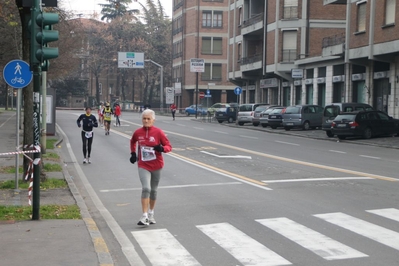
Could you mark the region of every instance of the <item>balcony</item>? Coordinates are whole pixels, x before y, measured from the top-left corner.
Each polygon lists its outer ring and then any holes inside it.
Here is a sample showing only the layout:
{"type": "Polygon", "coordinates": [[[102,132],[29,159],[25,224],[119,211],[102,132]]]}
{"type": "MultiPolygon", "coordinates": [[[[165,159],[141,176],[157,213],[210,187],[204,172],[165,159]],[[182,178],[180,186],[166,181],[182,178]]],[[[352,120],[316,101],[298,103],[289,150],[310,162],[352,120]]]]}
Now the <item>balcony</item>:
{"type": "Polygon", "coordinates": [[[241,58],[240,63],[241,63],[240,68],[241,71],[248,71],[257,70],[262,68],[262,54],[257,54],[255,55],[241,58]]]}
{"type": "Polygon", "coordinates": [[[322,56],[331,56],[342,55],[344,54],[345,44],[345,33],[341,33],[341,34],[331,36],[323,38],[322,43],[322,56]]]}
{"type": "Polygon", "coordinates": [[[323,0],[323,5],[334,4],[347,4],[347,0],[323,0]]]}
{"type": "Polygon", "coordinates": [[[243,22],[241,25],[241,34],[243,35],[251,33],[253,33],[262,29],[263,29],[264,25],[263,21],[264,15],[264,13],[260,13],[250,17],[249,19],[243,21],[243,22]]]}
{"type": "Polygon", "coordinates": [[[172,35],[175,35],[183,31],[183,27],[180,27],[172,30],[172,35]]]}

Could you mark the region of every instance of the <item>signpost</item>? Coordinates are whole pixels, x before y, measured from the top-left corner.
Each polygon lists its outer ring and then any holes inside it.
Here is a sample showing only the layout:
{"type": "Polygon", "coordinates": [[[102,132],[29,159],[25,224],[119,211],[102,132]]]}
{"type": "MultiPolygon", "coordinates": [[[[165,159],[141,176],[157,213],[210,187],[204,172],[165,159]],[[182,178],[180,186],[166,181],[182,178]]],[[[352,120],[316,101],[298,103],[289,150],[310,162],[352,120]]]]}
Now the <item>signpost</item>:
{"type": "MultiPolygon", "coordinates": [[[[10,86],[16,89],[22,89],[26,86],[31,83],[33,76],[30,70],[30,66],[27,62],[20,60],[12,60],[6,64],[3,70],[3,77],[6,83],[10,86]]],[[[17,105],[16,107],[17,111],[16,118],[17,116],[16,129],[16,146],[18,150],[20,140],[19,139],[20,115],[21,91],[19,90],[17,92],[17,105]]],[[[16,155],[15,160],[15,166],[16,170],[15,175],[15,190],[18,191],[18,186],[19,164],[19,155],[16,155]]]]}
{"type": "Polygon", "coordinates": [[[173,104],[174,102],[174,100],[175,92],[173,87],[166,87],[166,104],[173,104]]]}
{"type": "MultiPolygon", "coordinates": [[[[236,87],[234,90],[234,92],[237,96],[237,104],[239,104],[239,96],[242,92],[242,88],[240,87],[236,87]]],[[[236,110],[236,124],[238,121],[238,107],[236,110]]]]}
{"type": "Polygon", "coordinates": [[[203,92],[199,92],[199,98],[202,99],[205,97],[205,93],[203,92]]]}
{"type": "Polygon", "coordinates": [[[201,72],[205,72],[205,60],[200,58],[191,58],[190,61],[190,72],[192,72],[196,73],[196,91],[195,89],[196,97],[195,96],[196,103],[196,112],[195,116],[197,119],[198,107],[198,73],[201,72]]]}
{"type": "Polygon", "coordinates": [[[143,69],[144,67],[144,53],[130,52],[118,52],[118,68],[136,68],[143,69]]]}

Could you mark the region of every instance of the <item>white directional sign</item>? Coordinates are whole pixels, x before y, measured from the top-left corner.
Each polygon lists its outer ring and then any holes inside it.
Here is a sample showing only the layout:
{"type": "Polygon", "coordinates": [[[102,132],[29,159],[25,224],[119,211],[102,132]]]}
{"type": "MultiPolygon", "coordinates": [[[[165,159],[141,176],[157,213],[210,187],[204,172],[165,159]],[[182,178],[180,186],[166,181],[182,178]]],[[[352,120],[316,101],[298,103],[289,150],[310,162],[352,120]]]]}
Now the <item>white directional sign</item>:
{"type": "Polygon", "coordinates": [[[144,68],[144,53],[128,52],[118,52],[118,68],[144,68]]]}
{"type": "Polygon", "coordinates": [[[190,72],[205,72],[205,61],[204,59],[196,58],[191,58],[190,61],[190,72]]]}
{"type": "Polygon", "coordinates": [[[173,104],[174,102],[174,100],[175,92],[173,87],[167,87],[165,88],[166,94],[166,104],[173,104]]]}

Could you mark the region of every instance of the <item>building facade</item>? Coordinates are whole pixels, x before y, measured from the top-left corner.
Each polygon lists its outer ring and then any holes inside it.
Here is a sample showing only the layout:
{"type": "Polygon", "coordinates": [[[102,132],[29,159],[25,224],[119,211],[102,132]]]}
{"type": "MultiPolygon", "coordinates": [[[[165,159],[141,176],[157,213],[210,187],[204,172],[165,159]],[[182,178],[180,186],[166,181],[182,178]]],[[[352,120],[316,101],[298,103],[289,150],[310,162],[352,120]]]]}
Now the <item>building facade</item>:
{"type": "Polygon", "coordinates": [[[173,53],[173,79],[177,103],[180,108],[188,106],[196,103],[208,106],[216,102],[236,102],[237,98],[234,92],[235,85],[229,81],[227,65],[228,57],[228,52],[229,4],[228,0],[173,0],[173,32],[172,37],[173,53]],[[205,65],[204,73],[190,72],[190,60],[195,58],[204,59],[205,65]],[[201,92],[211,97],[199,98],[201,92]]]}

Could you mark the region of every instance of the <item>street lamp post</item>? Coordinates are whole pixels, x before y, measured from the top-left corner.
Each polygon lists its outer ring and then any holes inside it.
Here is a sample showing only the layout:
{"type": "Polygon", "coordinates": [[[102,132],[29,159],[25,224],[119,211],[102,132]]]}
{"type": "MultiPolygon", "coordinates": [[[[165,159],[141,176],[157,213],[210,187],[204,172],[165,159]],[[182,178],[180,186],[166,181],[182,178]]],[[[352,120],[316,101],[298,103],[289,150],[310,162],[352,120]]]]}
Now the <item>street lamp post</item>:
{"type": "Polygon", "coordinates": [[[163,66],[157,63],[152,60],[148,59],[147,59],[143,61],[148,62],[149,62],[159,67],[160,67],[161,70],[160,81],[160,112],[163,113],[163,66]]]}

